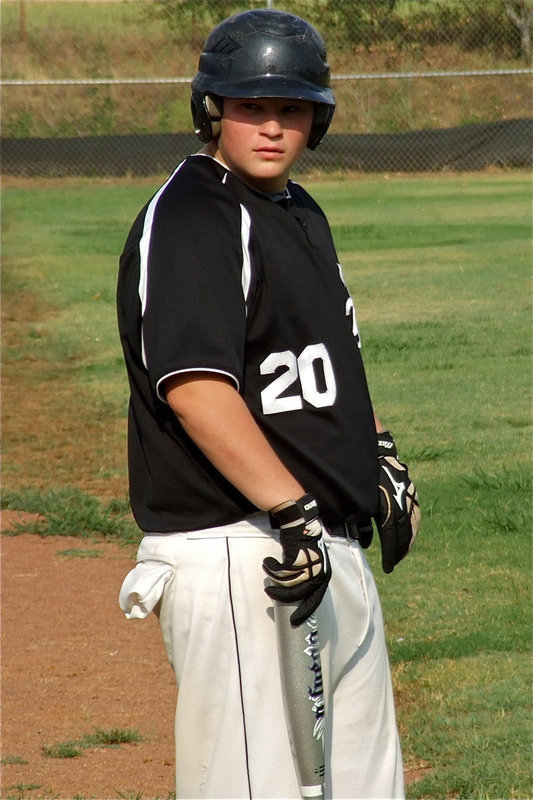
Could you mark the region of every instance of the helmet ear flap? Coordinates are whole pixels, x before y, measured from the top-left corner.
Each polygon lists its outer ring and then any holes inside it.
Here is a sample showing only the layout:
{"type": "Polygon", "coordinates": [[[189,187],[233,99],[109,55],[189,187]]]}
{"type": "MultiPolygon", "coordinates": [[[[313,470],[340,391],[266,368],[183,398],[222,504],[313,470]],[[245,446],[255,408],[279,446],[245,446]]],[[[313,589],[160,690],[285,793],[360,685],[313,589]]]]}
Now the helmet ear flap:
{"type": "Polygon", "coordinates": [[[204,105],[211,122],[211,138],[214,139],[219,137],[221,129],[220,121],[222,116],[223,98],[212,95],[206,94],[203,100],[204,105]]]}
{"type": "Polygon", "coordinates": [[[333,117],[335,107],[324,104],[314,103],[314,110],[313,123],[307,145],[309,149],[314,150],[320,143],[324,137],[328,129],[333,117]]]}
{"type": "Polygon", "coordinates": [[[222,98],[217,96],[193,91],[191,99],[191,111],[196,135],[204,142],[207,143],[220,136],[220,121],[222,114],[222,98]]]}

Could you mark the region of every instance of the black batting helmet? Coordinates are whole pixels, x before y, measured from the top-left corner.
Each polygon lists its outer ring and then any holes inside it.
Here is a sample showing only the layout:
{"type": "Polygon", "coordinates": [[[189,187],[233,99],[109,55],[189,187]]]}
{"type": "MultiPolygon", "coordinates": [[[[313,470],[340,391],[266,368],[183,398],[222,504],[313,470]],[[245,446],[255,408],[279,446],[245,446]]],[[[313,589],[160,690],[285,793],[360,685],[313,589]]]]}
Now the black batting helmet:
{"type": "Polygon", "coordinates": [[[290,13],[267,9],[259,9],[234,14],[218,24],[208,36],[199,59],[198,70],[192,82],[191,108],[196,133],[206,143],[218,134],[213,124],[220,120],[221,104],[216,102],[219,97],[244,98],[277,97],[311,101],[314,105],[313,124],[307,146],[313,150],[324,137],[333,116],[335,101],[330,86],[330,72],[324,42],[314,27],[299,17],[290,13]]]}

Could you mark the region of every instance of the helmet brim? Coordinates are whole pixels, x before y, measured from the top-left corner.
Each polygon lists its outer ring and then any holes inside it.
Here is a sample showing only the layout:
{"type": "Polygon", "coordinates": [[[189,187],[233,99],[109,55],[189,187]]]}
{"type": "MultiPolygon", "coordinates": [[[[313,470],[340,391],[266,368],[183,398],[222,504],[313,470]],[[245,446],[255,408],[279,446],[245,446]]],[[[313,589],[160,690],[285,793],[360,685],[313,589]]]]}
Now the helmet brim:
{"type": "Polygon", "coordinates": [[[256,76],[248,81],[240,81],[236,83],[219,82],[210,78],[207,86],[202,86],[203,80],[194,79],[193,84],[193,89],[206,93],[229,98],[284,98],[298,100],[304,100],[335,107],[335,99],[331,89],[314,85],[300,80],[292,80],[288,77],[281,77],[277,75],[265,75],[263,76],[256,76]]]}

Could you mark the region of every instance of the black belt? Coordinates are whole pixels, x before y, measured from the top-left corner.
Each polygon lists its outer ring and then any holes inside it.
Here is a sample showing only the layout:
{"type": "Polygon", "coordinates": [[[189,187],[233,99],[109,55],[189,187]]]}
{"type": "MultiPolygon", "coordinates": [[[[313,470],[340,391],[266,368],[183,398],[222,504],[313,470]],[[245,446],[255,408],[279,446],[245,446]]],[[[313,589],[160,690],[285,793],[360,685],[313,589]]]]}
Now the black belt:
{"type": "MultiPolygon", "coordinates": [[[[348,522],[341,522],[330,524],[325,524],[325,528],[331,536],[347,539],[348,541],[359,540],[359,531],[357,525],[353,520],[348,522]]],[[[279,530],[279,522],[269,513],[269,518],[270,524],[273,530],[279,530]]]]}
{"type": "Polygon", "coordinates": [[[353,520],[348,522],[340,522],[325,526],[331,536],[347,539],[348,541],[358,540],[359,536],[359,531],[357,525],[353,520]]]}

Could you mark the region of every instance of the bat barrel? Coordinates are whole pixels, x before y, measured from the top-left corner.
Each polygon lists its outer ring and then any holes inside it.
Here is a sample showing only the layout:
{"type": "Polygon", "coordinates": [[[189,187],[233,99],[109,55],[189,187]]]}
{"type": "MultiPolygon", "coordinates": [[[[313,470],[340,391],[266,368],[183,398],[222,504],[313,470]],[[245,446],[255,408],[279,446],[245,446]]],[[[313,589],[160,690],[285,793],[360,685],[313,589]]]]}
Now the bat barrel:
{"type": "Polygon", "coordinates": [[[290,616],[295,609],[295,605],[275,603],[275,616],[281,677],[282,681],[285,713],[292,753],[302,797],[323,799],[325,767],[324,745],[325,711],[320,653],[316,620],[312,615],[304,624],[296,628],[291,625],[290,616]]]}

